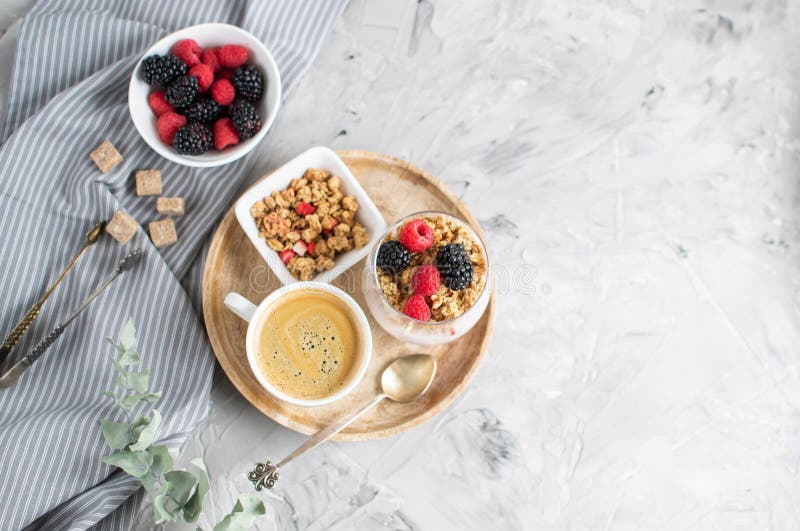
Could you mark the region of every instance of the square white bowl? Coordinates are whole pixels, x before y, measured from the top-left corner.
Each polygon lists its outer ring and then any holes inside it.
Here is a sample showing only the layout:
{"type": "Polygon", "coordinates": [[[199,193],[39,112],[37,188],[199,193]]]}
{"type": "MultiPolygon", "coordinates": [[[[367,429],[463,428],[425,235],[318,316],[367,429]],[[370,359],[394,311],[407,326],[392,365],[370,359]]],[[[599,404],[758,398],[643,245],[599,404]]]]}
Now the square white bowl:
{"type": "Polygon", "coordinates": [[[259,234],[255,221],[250,212],[251,206],[272,192],[286,189],[294,178],[300,179],[308,168],[323,169],[341,178],[343,194],[354,196],[359,205],[355,219],[366,228],[370,241],[360,249],[353,249],[334,257],[335,267],[317,274],[311,280],[328,283],[366,256],[375,243],[383,234],[387,226],[380,212],[350,171],[337,154],[327,147],[316,146],[302,153],[279,168],[245,192],[235,204],[235,215],[245,233],[271,269],[283,285],[297,282],[279,256],[277,252],[270,248],[259,234]]]}

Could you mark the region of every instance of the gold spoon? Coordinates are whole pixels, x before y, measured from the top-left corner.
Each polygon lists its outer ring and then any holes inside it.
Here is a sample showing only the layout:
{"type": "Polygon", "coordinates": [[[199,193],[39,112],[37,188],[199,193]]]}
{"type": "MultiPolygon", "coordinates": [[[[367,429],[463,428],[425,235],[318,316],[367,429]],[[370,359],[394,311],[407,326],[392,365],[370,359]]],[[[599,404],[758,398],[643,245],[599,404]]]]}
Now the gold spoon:
{"type": "Polygon", "coordinates": [[[384,370],[381,376],[382,392],[370,402],[352,414],[346,415],[315,434],[290,454],[274,465],[268,460],[262,463],[257,463],[255,469],[248,473],[248,478],[253,484],[256,491],[260,491],[265,487],[271,489],[280,477],[279,468],[311,449],[325,442],[350,424],[385,398],[400,403],[412,402],[425,393],[432,383],[436,370],[436,360],[428,354],[415,354],[397,358],[384,370]]]}
{"type": "Polygon", "coordinates": [[[2,365],[10,352],[25,333],[33,322],[38,316],[45,301],[52,294],[69,271],[88,248],[98,241],[107,222],[103,221],[94,226],[86,235],[84,245],[74,257],[51,286],[47,290],[44,294],[26,313],[23,317],[16,325],[0,346],[0,365],[2,365]]]}

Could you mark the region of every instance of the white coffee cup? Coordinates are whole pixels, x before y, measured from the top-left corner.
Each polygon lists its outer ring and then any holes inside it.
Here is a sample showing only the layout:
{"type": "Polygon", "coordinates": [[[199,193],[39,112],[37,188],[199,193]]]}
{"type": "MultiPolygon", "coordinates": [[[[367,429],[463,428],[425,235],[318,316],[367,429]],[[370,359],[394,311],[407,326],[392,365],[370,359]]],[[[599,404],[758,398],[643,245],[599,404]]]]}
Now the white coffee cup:
{"type": "Polygon", "coordinates": [[[246,350],[248,362],[258,381],[265,390],[280,400],[292,404],[309,407],[329,404],[343,397],[356,387],[366,372],[372,354],[372,338],[370,326],[364,312],[356,302],[342,290],[329,284],[311,281],[293,283],[276,290],[268,296],[257,306],[238,293],[232,292],[226,295],[224,303],[230,310],[249,323],[246,336],[246,350]],[[343,387],[331,395],[316,399],[303,399],[290,396],[275,387],[261,371],[256,360],[260,318],[277,300],[288,293],[299,290],[318,290],[334,295],[350,309],[359,333],[360,347],[360,358],[355,365],[355,372],[343,387]]]}

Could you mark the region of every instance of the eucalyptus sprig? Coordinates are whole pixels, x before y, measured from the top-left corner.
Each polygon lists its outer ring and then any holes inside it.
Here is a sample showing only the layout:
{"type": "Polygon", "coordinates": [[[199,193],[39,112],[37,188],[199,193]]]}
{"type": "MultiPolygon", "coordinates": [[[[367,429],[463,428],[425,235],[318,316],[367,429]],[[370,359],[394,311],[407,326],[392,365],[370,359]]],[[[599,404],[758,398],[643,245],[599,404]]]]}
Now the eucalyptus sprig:
{"type": "MultiPolygon", "coordinates": [[[[173,459],[167,446],[153,444],[162,421],[162,416],[158,410],[151,408],[143,415],[136,416],[131,422],[121,422],[104,419],[100,421],[104,438],[109,447],[117,451],[101,458],[103,462],[120,468],[130,475],[140,480],[146,490],[160,489],[154,500],[154,514],[156,524],[182,519],[190,524],[196,522],[201,515],[204,498],[210,491],[210,484],[206,468],[202,460],[197,458],[190,462],[197,472],[173,469],[173,459]]],[[[106,338],[116,349],[118,357],[112,357],[112,363],[117,375],[114,386],[120,390],[104,392],[129,418],[141,403],[151,404],[161,396],[161,392],[149,392],[149,371],[136,369],[142,362],[137,346],[136,329],[129,318],[121,329],[117,340],[106,338]]],[[[231,513],[214,527],[214,531],[243,531],[250,528],[258,517],[267,513],[263,502],[253,495],[241,494],[231,513]]]]}

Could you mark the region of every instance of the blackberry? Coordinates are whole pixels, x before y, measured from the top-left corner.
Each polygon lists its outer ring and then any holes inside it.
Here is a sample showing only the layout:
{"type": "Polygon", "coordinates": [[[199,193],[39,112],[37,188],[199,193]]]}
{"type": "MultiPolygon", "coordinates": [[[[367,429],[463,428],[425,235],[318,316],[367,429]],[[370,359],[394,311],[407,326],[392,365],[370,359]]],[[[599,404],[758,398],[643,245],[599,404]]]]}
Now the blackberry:
{"type": "Polygon", "coordinates": [[[207,152],[213,145],[213,135],[211,129],[203,124],[195,122],[179,128],[173,139],[173,147],[182,154],[197,155],[207,152]]]}
{"type": "Polygon", "coordinates": [[[249,64],[245,64],[234,71],[231,78],[231,81],[236,91],[236,94],[246,99],[251,102],[256,102],[262,97],[264,90],[264,79],[260,71],[253,65],[249,64]]]}
{"type": "Polygon", "coordinates": [[[474,274],[474,268],[462,244],[447,244],[440,248],[437,253],[435,264],[439,271],[442,281],[446,287],[452,290],[457,291],[463,290],[472,282],[474,274]]]}
{"type": "Polygon", "coordinates": [[[165,86],[180,76],[185,75],[187,71],[187,67],[180,59],[173,55],[167,55],[163,56],[157,55],[151,55],[143,60],[142,65],[142,74],[145,81],[148,85],[165,86]]]}
{"type": "Polygon", "coordinates": [[[388,241],[381,244],[376,259],[376,264],[378,268],[388,273],[399,273],[408,267],[411,259],[411,253],[397,241],[388,241]]]}
{"type": "Polygon", "coordinates": [[[221,108],[214,100],[208,99],[205,99],[194,102],[185,112],[185,116],[189,122],[198,122],[208,124],[215,122],[219,117],[221,113],[221,108]]]}
{"type": "Polygon", "coordinates": [[[199,83],[196,77],[190,76],[183,76],[176,79],[166,90],[164,95],[167,102],[176,109],[183,110],[189,107],[194,102],[199,90],[199,83]]]}
{"type": "Polygon", "coordinates": [[[229,115],[236,130],[241,140],[244,140],[253,137],[261,128],[261,122],[256,108],[249,101],[242,99],[236,99],[229,109],[229,115]]]}

